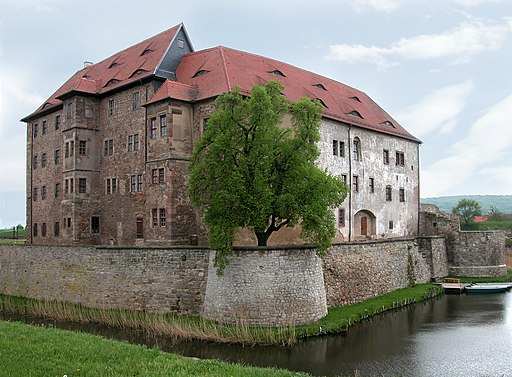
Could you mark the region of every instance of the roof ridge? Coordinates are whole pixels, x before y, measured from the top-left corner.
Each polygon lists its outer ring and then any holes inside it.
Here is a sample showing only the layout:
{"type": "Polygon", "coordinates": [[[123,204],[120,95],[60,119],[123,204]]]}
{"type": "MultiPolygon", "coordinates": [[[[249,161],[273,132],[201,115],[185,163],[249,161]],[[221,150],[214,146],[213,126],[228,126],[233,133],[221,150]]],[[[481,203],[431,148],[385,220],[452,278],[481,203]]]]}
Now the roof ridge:
{"type": "Polygon", "coordinates": [[[228,88],[228,92],[230,92],[232,91],[232,87],[230,82],[229,77],[226,61],[224,53],[224,48],[221,44],[219,47],[219,48],[223,65],[223,67],[225,75],[226,83],[228,88]]]}

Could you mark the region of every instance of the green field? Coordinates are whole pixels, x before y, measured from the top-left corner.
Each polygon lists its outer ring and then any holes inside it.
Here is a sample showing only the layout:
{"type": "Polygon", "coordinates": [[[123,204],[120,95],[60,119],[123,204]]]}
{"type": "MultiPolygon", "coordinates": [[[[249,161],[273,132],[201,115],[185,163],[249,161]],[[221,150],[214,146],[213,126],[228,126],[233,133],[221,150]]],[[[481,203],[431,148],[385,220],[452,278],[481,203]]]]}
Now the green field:
{"type": "MultiPolygon", "coordinates": [[[[9,228],[5,229],[0,229],[0,239],[7,238],[12,238],[13,234],[13,232],[12,228],[9,228]]],[[[24,229],[19,229],[18,232],[18,239],[25,239],[26,235],[26,230],[24,229]]]]}
{"type": "Polygon", "coordinates": [[[512,221],[489,221],[485,222],[477,223],[472,223],[461,227],[465,230],[477,231],[496,230],[502,230],[512,232],[512,221]]]}
{"type": "Polygon", "coordinates": [[[223,376],[267,376],[271,377],[308,376],[307,374],[275,369],[250,367],[213,360],[199,360],[162,352],[156,348],[150,349],[146,347],[105,339],[98,336],[30,325],[0,321],[0,376],[7,376],[94,376],[223,376]]]}

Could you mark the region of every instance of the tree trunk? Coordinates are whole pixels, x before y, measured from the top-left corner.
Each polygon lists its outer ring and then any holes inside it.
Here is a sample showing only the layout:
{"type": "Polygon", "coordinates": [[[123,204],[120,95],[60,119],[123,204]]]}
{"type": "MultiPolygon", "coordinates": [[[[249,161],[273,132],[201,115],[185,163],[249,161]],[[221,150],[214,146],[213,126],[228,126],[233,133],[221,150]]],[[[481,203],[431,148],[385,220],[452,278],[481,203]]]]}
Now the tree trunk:
{"type": "Polygon", "coordinates": [[[258,246],[267,246],[267,242],[270,235],[269,233],[267,236],[267,232],[255,232],[258,242],[258,246]]]}

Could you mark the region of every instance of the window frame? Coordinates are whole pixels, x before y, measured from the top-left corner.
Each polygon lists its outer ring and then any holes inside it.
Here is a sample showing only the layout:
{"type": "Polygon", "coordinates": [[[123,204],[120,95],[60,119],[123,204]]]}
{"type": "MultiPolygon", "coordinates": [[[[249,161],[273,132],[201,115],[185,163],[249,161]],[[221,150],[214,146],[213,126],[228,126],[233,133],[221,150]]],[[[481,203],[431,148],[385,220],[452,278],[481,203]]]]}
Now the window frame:
{"type": "Polygon", "coordinates": [[[91,234],[100,234],[100,216],[91,216],[90,219],[90,230],[91,234]]]}
{"type": "Polygon", "coordinates": [[[385,192],[385,197],[387,202],[391,202],[392,200],[392,189],[391,185],[386,185],[385,192]]]}

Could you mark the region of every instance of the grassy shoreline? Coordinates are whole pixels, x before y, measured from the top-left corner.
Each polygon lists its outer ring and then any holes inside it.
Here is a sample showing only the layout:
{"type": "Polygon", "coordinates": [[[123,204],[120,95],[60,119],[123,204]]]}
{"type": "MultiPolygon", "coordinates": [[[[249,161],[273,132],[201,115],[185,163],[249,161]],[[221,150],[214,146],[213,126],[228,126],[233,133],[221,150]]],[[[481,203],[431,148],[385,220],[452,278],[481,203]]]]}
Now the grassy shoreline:
{"type": "Polygon", "coordinates": [[[0,321],[0,375],[5,376],[95,376],[231,376],[306,377],[310,374],[293,372],[282,369],[253,367],[236,364],[230,364],[215,360],[200,360],[163,352],[155,348],[150,349],[146,347],[107,339],[94,335],[73,332],[57,329],[0,321]]]}
{"type": "Polygon", "coordinates": [[[251,345],[256,344],[267,344],[288,346],[296,343],[299,339],[327,334],[333,334],[347,331],[350,326],[372,316],[387,311],[432,298],[442,293],[441,287],[430,284],[424,284],[413,287],[402,289],[355,304],[341,307],[330,308],[327,315],[322,319],[314,324],[293,326],[277,327],[248,326],[242,322],[232,325],[221,324],[197,317],[168,314],[149,313],[141,311],[131,311],[119,309],[103,309],[91,308],[80,305],[54,301],[45,301],[12,296],[0,295],[0,310],[23,315],[40,317],[62,321],[70,321],[82,323],[95,323],[122,328],[141,329],[149,335],[164,336],[171,338],[189,340],[194,339],[224,343],[235,343],[251,345]]]}
{"type": "Polygon", "coordinates": [[[512,282],[512,270],[509,270],[507,274],[503,276],[491,277],[468,277],[452,276],[448,276],[451,278],[455,278],[459,279],[463,283],[493,283],[508,282],[512,282]]]}

